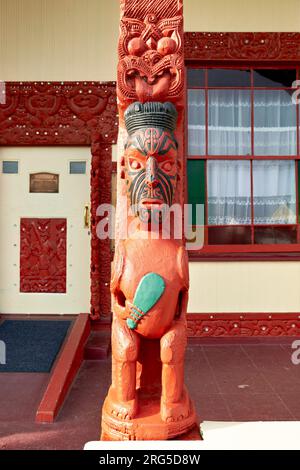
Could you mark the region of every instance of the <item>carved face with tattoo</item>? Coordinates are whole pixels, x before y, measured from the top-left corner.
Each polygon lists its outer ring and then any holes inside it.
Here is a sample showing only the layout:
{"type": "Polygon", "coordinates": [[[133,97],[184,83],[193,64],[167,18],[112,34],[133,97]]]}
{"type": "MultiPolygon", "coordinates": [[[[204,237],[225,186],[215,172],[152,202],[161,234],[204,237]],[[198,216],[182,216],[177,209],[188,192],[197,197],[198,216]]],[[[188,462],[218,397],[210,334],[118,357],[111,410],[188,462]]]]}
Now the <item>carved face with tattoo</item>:
{"type": "Polygon", "coordinates": [[[122,178],[126,178],[127,192],[130,204],[135,214],[139,216],[142,221],[150,221],[156,213],[162,214],[163,210],[172,205],[177,179],[177,143],[173,133],[176,125],[177,113],[172,103],[163,103],[151,102],[146,104],[135,103],[128,108],[125,114],[125,121],[129,136],[126,143],[124,156],[122,160],[123,169],[121,173],[122,178]]]}

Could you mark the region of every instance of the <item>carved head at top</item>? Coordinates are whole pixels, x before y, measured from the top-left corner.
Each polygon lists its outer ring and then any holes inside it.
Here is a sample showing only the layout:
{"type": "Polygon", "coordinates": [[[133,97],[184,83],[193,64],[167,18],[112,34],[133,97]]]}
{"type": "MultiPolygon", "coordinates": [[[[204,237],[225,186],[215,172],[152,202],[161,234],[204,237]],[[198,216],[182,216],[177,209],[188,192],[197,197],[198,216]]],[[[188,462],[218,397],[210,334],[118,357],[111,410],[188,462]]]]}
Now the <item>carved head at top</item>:
{"type": "Polygon", "coordinates": [[[121,178],[126,179],[129,202],[135,213],[143,221],[151,219],[153,212],[172,205],[177,181],[177,142],[174,135],[177,121],[177,111],[172,103],[149,102],[145,103],[135,102],[127,108],[124,116],[128,137],[125,147],[125,151],[121,161],[121,178]]]}
{"type": "Polygon", "coordinates": [[[169,100],[179,96],[183,91],[183,75],[182,26],[182,16],[160,19],[154,12],[145,16],[144,20],[133,18],[123,17],[121,21],[121,32],[119,44],[118,87],[118,93],[121,100],[129,100],[136,99],[141,102],[169,100]]]}

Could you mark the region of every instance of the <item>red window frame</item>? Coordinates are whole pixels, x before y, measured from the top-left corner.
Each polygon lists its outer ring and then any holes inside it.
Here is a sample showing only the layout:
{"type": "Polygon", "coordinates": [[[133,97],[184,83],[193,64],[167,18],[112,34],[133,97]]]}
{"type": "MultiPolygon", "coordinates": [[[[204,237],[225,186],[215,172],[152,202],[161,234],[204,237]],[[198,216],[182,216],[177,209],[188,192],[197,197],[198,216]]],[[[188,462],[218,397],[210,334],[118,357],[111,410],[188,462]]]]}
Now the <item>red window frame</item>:
{"type": "MultiPolygon", "coordinates": [[[[300,67],[294,63],[278,62],[268,64],[256,61],[228,64],[228,61],[219,61],[207,63],[200,61],[186,61],[186,84],[187,82],[187,73],[188,69],[205,69],[205,82],[204,86],[186,86],[186,103],[188,103],[188,90],[193,89],[200,89],[205,90],[205,124],[206,148],[205,155],[188,155],[188,121],[186,118],[186,146],[185,151],[187,160],[205,160],[205,177],[207,180],[207,160],[250,160],[251,182],[251,200],[253,197],[253,178],[252,165],[254,160],[290,160],[295,161],[296,212],[296,223],[292,225],[287,224],[277,225],[268,224],[264,225],[271,228],[276,226],[285,227],[297,227],[297,243],[285,244],[254,244],[254,227],[264,227],[263,223],[258,225],[253,223],[253,204],[251,204],[252,218],[251,224],[244,225],[251,228],[251,244],[235,245],[237,244],[223,245],[208,245],[208,227],[222,227],[220,226],[209,226],[207,222],[208,210],[205,211],[204,244],[203,248],[199,250],[189,250],[189,259],[197,261],[210,260],[300,260],[300,231],[298,177],[298,162],[300,159],[300,118],[299,103],[296,107],[297,146],[295,155],[286,156],[258,155],[254,155],[254,90],[294,90],[290,87],[254,87],[254,77],[253,70],[262,69],[285,69],[296,70],[296,80],[300,80],[300,67]],[[225,89],[230,90],[235,89],[246,90],[250,90],[251,100],[251,155],[209,155],[208,150],[208,91],[212,89],[225,89]],[[250,87],[243,86],[225,87],[208,87],[208,75],[207,70],[213,68],[237,70],[251,70],[251,78],[250,87]]],[[[207,209],[207,182],[205,179],[205,205],[207,209]]],[[[242,225],[236,225],[234,227],[244,226],[242,225]]]]}

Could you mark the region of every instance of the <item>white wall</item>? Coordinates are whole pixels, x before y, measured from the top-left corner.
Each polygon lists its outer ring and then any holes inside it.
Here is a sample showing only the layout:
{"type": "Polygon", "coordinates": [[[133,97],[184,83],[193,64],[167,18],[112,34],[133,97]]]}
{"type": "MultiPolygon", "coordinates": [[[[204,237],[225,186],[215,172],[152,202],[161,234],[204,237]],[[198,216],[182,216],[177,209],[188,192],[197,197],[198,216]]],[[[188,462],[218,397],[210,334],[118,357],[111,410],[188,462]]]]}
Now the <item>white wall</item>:
{"type": "Polygon", "coordinates": [[[185,31],[220,31],[227,32],[234,31],[236,32],[249,31],[253,32],[260,31],[272,32],[277,31],[299,31],[300,25],[300,0],[294,0],[204,0],[184,0],[185,31]]]}
{"type": "MultiPolygon", "coordinates": [[[[119,0],[0,0],[0,80],[38,80],[42,81],[65,80],[116,80],[119,0]]],[[[300,26],[300,0],[294,0],[215,0],[184,0],[185,31],[298,31],[300,26]]]]}
{"type": "Polygon", "coordinates": [[[261,313],[268,312],[300,312],[300,262],[273,262],[233,262],[190,262],[190,295],[188,313],[214,313],[257,312],[261,313]]]}

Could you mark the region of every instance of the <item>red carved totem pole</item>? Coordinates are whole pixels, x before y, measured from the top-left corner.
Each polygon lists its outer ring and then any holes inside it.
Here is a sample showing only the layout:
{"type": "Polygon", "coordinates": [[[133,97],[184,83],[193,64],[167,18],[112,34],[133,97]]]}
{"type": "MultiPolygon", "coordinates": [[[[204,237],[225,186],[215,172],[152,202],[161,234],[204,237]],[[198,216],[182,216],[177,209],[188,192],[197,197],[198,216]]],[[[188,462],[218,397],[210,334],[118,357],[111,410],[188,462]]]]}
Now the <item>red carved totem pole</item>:
{"type": "Polygon", "coordinates": [[[184,434],[193,428],[197,421],[194,408],[184,383],[184,359],[186,344],[186,315],[189,282],[187,257],[182,236],[175,238],[173,226],[166,237],[162,221],[174,219],[169,209],[173,203],[183,207],[184,173],[183,138],[184,83],[183,38],[183,9],[182,0],[121,0],[121,16],[119,46],[118,85],[120,136],[123,150],[118,162],[116,245],[111,285],[113,308],[112,347],[112,383],[103,407],[102,420],[102,440],[161,440],[174,438],[184,434]],[[125,238],[121,233],[129,224],[131,229],[125,238]]]}

